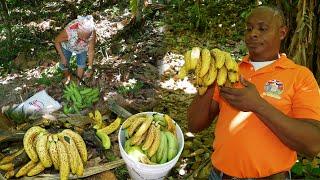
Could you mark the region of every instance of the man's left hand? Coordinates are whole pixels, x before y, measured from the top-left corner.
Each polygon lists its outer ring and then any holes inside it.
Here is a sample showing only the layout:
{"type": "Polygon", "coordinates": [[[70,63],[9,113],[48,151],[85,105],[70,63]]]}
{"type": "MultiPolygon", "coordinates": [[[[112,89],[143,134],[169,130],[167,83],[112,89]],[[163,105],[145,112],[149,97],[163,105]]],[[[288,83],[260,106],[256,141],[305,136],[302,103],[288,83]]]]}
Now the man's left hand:
{"type": "Polygon", "coordinates": [[[250,82],[246,80],[241,76],[240,78],[240,82],[243,86],[243,88],[239,88],[221,87],[220,90],[220,96],[226,100],[229,104],[235,108],[239,109],[241,111],[254,111],[255,108],[259,107],[260,103],[261,104],[263,99],[261,97],[255,85],[250,82]]]}

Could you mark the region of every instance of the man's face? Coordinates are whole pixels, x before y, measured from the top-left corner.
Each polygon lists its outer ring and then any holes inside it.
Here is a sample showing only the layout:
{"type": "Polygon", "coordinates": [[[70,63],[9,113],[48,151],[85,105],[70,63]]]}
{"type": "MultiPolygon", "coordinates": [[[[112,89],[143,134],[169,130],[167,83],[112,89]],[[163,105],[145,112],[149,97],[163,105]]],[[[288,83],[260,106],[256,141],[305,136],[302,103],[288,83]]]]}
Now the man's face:
{"type": "Polygon", "coordinates": [[[272,60],[279,53],[281,40],[285,37],[285,33],[280,26],[280,21],[278,16],[274,16],[273,11],[269,10],[260,9],[252,12],[252,14],[248,17],[246,25],[245,40],[246,45],[249,50],[250,56],[252,60],[256,60],[261,61],[272,60]]]}

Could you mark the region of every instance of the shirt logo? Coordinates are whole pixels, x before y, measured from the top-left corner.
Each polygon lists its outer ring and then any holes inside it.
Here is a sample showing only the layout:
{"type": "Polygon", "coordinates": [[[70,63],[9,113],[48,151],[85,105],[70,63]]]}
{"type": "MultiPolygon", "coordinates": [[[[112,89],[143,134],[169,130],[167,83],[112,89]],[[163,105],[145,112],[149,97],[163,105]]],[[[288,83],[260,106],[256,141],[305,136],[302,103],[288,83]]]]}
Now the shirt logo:
{"type": "Polygon", "coordinates": [[[277,80],[270,80],[265,84],[264,89],[265,92],[262,94],[264,95],[278,99],[281,99],[281,96],[279,96],[283,93],[284,87],[283,83],[277,80]]]}

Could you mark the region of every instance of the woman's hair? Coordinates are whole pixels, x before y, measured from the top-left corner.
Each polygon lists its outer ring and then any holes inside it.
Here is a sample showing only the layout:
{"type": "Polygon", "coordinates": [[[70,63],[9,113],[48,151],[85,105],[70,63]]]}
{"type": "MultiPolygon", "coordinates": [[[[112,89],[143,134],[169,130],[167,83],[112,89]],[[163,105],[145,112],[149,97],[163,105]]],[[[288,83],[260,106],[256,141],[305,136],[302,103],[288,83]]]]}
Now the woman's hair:
{"type": "Polygon", "coordinates": [[[79,22],[79,29],[80,29],[86,32],[90,32],[89,33],[94,31],[95,29],[95,25],[92,15],[88,15],[86,16],[78,16],[77,18],[79,22]]]}

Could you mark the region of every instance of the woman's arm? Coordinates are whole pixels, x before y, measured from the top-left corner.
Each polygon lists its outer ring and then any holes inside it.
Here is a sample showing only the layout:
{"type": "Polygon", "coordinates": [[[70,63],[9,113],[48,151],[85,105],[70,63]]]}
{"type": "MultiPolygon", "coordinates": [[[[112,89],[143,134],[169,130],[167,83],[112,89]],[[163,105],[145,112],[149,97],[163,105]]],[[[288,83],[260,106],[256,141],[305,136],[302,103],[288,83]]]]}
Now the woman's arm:
{"type": "Polygon", "coordinates": [[[96,31],[93,31],[92,37],[89,42],[88,45],[88,66],[92,66],[93,64],[94,54],[95,50],[96,36],[96,31]]]}
{"type": "Polygon", "coordinates": [[[68,39],[68,35],[66,31],[67,30],[62,30],[64,31],[61,31],[57,37],[56,37],[54,42],[56,50],[57,50],[57,52],[59,55],[61,59],[63,64],[66,65],[67,63],[67,61],[62,51],[61,41],[62,42],[67,41],[68,39]]]}

